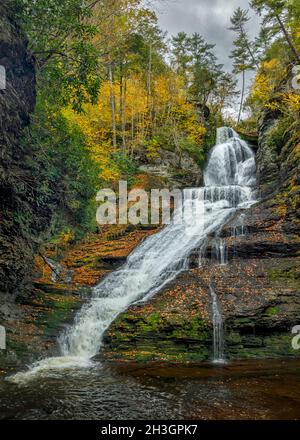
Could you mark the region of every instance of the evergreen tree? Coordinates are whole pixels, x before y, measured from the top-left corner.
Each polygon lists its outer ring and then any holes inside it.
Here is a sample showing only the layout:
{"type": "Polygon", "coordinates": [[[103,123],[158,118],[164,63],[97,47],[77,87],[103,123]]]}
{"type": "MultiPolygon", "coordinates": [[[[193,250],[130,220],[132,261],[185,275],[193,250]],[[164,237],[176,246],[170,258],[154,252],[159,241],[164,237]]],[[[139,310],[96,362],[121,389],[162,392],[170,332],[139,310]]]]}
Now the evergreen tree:
{"type": "Polygon", "coordinates": [[[191,83],[189,90],[192,99],[199,101],[203,106],[207,105],[210,96],[217,84],[217,79],[221,74],[223,65],[217,64],[217,58],[212,51],[215,45],[206,43],[203,37],[197,33],[194,33],[189,39],[189,49],[191,56],[191,60],[192,66],[191,70],[192,74],[191,83]]]}
{"type": "Polygon", "coordinates": [[[271,31],[267,26],[262,26],[258,35],[255,39],[254,44],[255,54],[258,60],[261,61],[265,56],[267,50],[273,40],[273,36],[271,31]]]}
{"type": "Polygon", "coordinates": [[[192,59],[192,57],[189,50],[190,48],[188,35],[184,32],[179,32],[177,35],[172,37],[172,64],[175,70],[178,74],[184,78],[185,86],[187,87],[189,79],[190,68],[190,64],[192,59]]]}
{"type": "Polygon", "coordinates": [[[241,98],[238,118],[238,122],[240,122],[244,102],[245,88],[245,72],[254,68],[257,64],[254,54],[254,50],[253,43],[249,39],[246,28],[246,26],[249,20],[248,11],[237,8],[231,18],[231,25],[229,29],[235,32],[237,36],[233,43],[234,44],[234,48],[231,52],[230,56],[233,60],[233,72],[236,74],[242,73],[242,85],[241,98]]]}

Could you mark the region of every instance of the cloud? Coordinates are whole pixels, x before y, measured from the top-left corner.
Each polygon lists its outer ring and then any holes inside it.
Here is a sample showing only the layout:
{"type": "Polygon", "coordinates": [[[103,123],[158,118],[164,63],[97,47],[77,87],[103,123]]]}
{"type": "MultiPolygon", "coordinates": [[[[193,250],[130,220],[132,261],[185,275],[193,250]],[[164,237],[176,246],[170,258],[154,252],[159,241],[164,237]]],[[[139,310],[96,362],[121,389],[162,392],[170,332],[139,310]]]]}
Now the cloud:
{"type": "MultiPolygon", "coordinates": [[[[249,0],[154,0],[154,6],[158,14],[160,26],[167,31],[171,35],[177,34],[178,32],[183,31],[190,34],[196,32],[202,35],[208,42],[216,44],[215,52],[219,60],[224,66],[226,70],[231,71],[232,67],[232,62],[228,55],[232,49],[233,33],[227,29],[230,25],[230,17],[235,9],[239,6],[244,9],[249,9],[249,0]]],[[[248,28],[249,33],[252,37],[257,34],[259,27],[259,19],[250,11],[252,18],[248,28]]]]}
{"type": "MultiPolygon", "coordinates": [[[[260,25],[259,19],[250,8],[249,4],[249,0],[152,0],[150,3],[157,13],[160,27],[164,30],[168,31],[169,35],[174,35],[181,31],[191,34],[197,32],[203,36],[208,43],[212,43],[216,45],[214,51],[220,63],[224,65],[224,70],[232,72],[232,61],[229,56],[233,46],[234,33],[228,29],[230,25],[230,18],[236,8],[249,9],[249,15],[252,17],[248,24],[248,32],[250,37],[253,38],[258,34],[260,25]]],[[[246,72],[246,79],[247,88],[249,88],[254,75],[254,72],[246,72]]],[[[241,89],[241,78],[239,77],[238,89],[241,89]]],[[[232,103],[233,107],[238,108],[238,103],[232,103]]]]}

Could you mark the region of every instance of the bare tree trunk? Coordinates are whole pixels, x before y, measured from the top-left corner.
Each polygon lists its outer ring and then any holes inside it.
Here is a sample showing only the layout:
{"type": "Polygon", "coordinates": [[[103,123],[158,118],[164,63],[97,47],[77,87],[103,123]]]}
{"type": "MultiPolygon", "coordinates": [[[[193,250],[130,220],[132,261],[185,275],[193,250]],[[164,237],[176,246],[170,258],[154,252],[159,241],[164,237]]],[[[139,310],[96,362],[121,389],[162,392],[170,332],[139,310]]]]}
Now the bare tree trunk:
{"type": "Polygon", "coordinates": [[[124,80],[123,92],[122,109],[122,120],[121,118],[122,130],[123,147],[125,154],[126,152],[127,143],[126,140],[126,126],[127,122],[126,118],[127,102],[127,80],[126,75],[125,73],[124,80]]]}
{"type": "Polygon", "coordinates": [[[125,99],[126,101],[126,79],[123,72],[123,63],[121,64],[120,83],[120,119],[121,123],[122,141],[122,148],[125,155],[126,153],[126,110],[125,108],[126,104],[125,99]]]}
{"type": "Polygon", "coordinates": [[[147,100],[148,108],[150,108],[151,91],[152,73],[152,43],[150,43],[149,50],[149,57],[148,70],[147,89],[147,100]]]}
{"type": "Polygon", "coordinates": [[[134,117],[133,110],[132,110],[131,125],[131,139],[133,143],[134,140],[134,117]]]}
{"type": "Polygon", "coordinates": [[[247,49],[250,56],[254,65],[257,67],[258,67],[258,63],[254,56],[253,52],[249,44],[247,34],[244,28],[244,25],[240,25],[239,28],[240,33],[244,38],[247,49]]]}
{"type": "Polygon", "coordinates": [[[131,125],[131,148],[130,157],[133,158],[134,152],[134,136],[135,132],[134,117],[133,108],[132,108],[131,125]]]}
{"type": "Polygon", "coordinates": [[[112,121],[112,134],[113,146],[115,150],[117,147],[117,140],[116,119],[116,107],[114,91],[113,85],[113,72],[112,63],[109,63],[108,68],[109,79],[110,89],[110,101],[111,105],[112,121]]]}
{"type": "Polygon", "coordinates": [[[147,89],[147,108],[148,106],[150,124],[151,126],[152,114],[151,102],[152,88],[152,43],[150,43],[149,50],[149,59],[148,70],[147,89]]]}
{"type": "Polygon", "coordinates": [[[296,60],[300,63],[300,55],[295,46],[290,35],[289,34],[282,20],[281,19],[280,15],[276,15],[276,18],[285,37],[292,51],[295,56],[296,60]]]}
{"type": "Polygon", "coordinates": [[[247,49],[248,51],[253,63],[256,67],[258,67],[258,63],[254,56],[253,52],[248,42],[247,37],[245,38],[247,49]]]}
{"type": "Polygon", "coordinates": [[[245,88],[245,70],[243,70],[242,77],[242,90],[240,106],[238,119],[238,123],[240,123],[242,112],[244,100],[245,88]]]}

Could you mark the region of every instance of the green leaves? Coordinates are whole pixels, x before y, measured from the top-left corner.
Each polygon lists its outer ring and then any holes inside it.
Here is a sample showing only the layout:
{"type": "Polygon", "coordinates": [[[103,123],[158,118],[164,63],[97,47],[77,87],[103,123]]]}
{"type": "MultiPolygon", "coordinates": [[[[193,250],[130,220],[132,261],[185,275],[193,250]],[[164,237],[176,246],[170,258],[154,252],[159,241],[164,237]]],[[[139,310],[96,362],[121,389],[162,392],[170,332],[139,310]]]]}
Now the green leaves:
{"type": "MultiPolygon", "coordinates": [[[[201,35],[197,33],[189,36],[182,31],[172,38],[172,46],[173,66],[179,75],[183,77],[185,85],[188,90],[191,99],[198,101],[204,106],[208,103],[212,104],[212,102],[216,100],[216,96],[219,85],[223,82],[224,78],[223,65],[219,64],[215,55],[212,50],[216,45],[207,43],[201,35]]],[[[234,86],[231,92],[234,93],[234,86]]]]}
{"type": "Polygon", "coordinates": [[[93,44],[93,38],[96,32],[96,27],[88,23],[88,19],[92,13],[86,0],[37,0],[33,2],[29,0],[15,0],[18,18],[29,39],[30,47],[35,57],[38,71],[38,80],[44,88],[48,88],[50,95],[55,87],[55,99],[62,105],[71,104],[76,111],[81,111],[83,103],[93,101],[96,97],[100,84],[98,72],[99,64],[98,54],[93,44]]]}
{"type": "Polygon", "coordinates": [[[247,33],[246,26],[250,19],[248,11],[240,8],[237,8],[234,12],[230,20],[232,25],[228,28],[235,33],[237,37],[234,41],[234,48],[231,52],[230,56],[234,61],[234,73],[242,72],[246,70],[253,69],[257,66],[257,62],[255,52],[255,46],[253,42],[249,38],[247,33]]]}
{"type": "MultiPolygon", "coordinates": [[[[70,226],[78,231],[90,229],[93,225],[95,216],[94,198],[99,186],[99,168],[91,158],[90,153],[86,146],[86,140],[79,128],[65,119],[55,107],[48,106],[44,107],[44,96],[38,93],[36,110],[30,127],[25,131],[22,142],[30,152],[29,158],[24,165],[28,171],[31,181],[31,185],[19,190],[20,199],[30,201],[31,212],[27,214],[27,226],[29,230],[41,232],[48,229],[52,219],[60,217],[64,220],[56,223],[70,226]]],[[[52,233],[60,232],[52,230],[52,233]]]]}

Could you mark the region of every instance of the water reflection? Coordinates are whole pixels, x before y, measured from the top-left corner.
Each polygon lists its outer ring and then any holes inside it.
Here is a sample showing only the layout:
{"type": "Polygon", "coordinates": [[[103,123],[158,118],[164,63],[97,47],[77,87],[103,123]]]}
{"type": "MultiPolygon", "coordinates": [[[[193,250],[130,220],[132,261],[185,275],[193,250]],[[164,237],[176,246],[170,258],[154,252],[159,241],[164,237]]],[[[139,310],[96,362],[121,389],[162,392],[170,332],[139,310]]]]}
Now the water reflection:
{"type": "Polygon", "coordinates": [[[79,369],[75,371],[62,371],[52,372],[49,378],[41,377],[20,386],[0,380],[0,419],[176,419],[180,418],[193,419],[300,419],[300,360],[297,361],[272,361],[235,363],[223,366],[209,365],[188,366],[154,365],[143,366],[137,365],[102,366],[99,364],[91,369],[79,369]]]}

